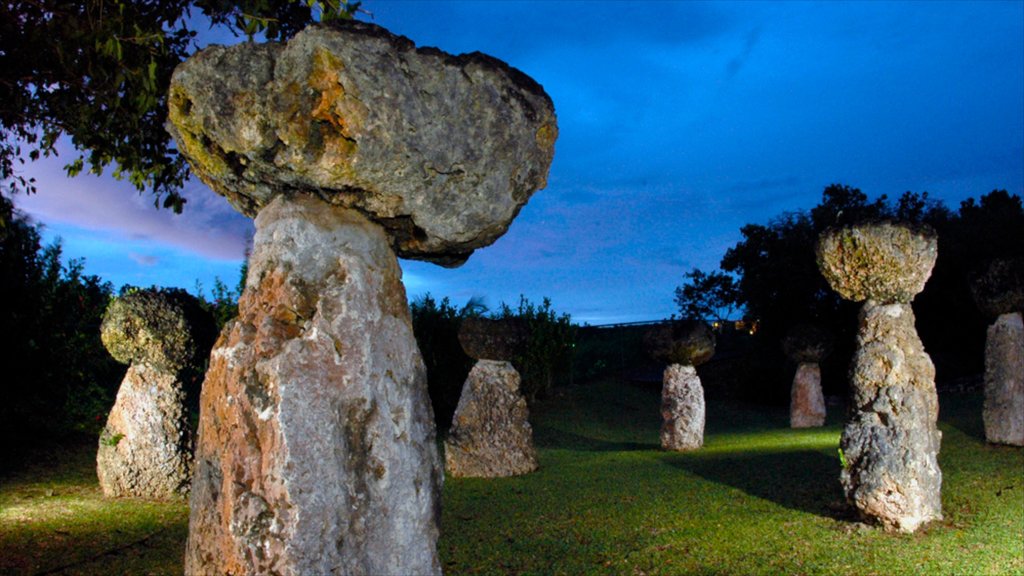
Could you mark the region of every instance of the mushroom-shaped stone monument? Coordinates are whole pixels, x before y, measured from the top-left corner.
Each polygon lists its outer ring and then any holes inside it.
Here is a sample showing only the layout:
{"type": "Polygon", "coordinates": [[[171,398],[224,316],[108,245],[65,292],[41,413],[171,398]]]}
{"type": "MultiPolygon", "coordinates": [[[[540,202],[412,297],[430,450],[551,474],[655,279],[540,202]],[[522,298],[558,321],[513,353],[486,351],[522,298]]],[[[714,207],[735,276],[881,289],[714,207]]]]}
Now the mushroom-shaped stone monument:
{"type": "Polygon", "coordinates": [[[826,416],[826,406],[821,384],[820,362],[832,351],[832,336],[819,327],[811,324],[801,324],[792,328],[783,340],[783,349],[787,356],[798,365],[794,378],[791,390],[790,421],[792,428],[820,427],[824,424],[826,416]]]}
{"type": "Polygon", "coordinates": [[[520,390],[520,375],[509,361],[521,347],[527,335],[525,326],[516,319],[490,319],[473,317],[464,319],[459,332],[459,340],[468,356],[478,359],[464,384],[448,437],[445,442],[445,461],[447,470],[452,476],[493,478],[524,474],[537,470],[537,462],[528,415],[527,403],[520,390]]]}
{"type": "Polygon", "coordinates": [[[971,279],[972,294],[979,308],[988,316],[996,320],[987,330],[984,384],[984,400],[983,417],[986,441],[995,443],[1024,446],[1024,320],[1021,315],[1024,308],[1024,259],[1003,258],[994,260],[971,279]]]}
{"type": "Polygon", "coordinates": [[[200,376],[200,366],[210,349],[214,329],[212,317],[201,309],[196,299],[181,290],[139,290],[113,300],[106,310],[101,327],[101,341],[117,361],[130,365],[118,391],[115,403],[100,437],[97,459],[97,476],[104,495],[110,497],[126,496],[159,499],[182,498],[188,494],[192,468],[192,440],[188,422],[186,391],[189,381],[200,376]]]}
{"type": "Polygon", "coordinates": [[[206,48],[178,67],[169,93],[171,132],[197,175],[246,215],[255,215],[256,232],[238,319],[224,330],[212,354],[202,396],[185,570],[191,574],[435,574],[441,572],[436,552],[442,476],[422,359],[417,349],[397,255],[455,266],[502,234],[533,192],[544,186],[557,132],[552,102],[540,86],[515,68],[480,53],[456,56],[414,44],[369,23],[312,25],[286,43],[206,48]]]}
{"type": "Polygon", "coordinates": [[[941,519],[941,472],[937,463],[941,434],[936,426],[938,411],[933,365],[918,336],[910,300],[923,289],[937,257],[937,240],[933,230],[883,222],[824,231],[817,245],[817,264],[829,284],[845,299],[865,302],[860,312],[857,347],[850,371],[853,407],[840,440],[845,462],[840,478],[847,498],[863,518],[881,523],[885,528],[911,532],[926,522],[941,519]]]}
{"type": "Polygon", "coordinates": [[[702,447],[705,422],[705,402],[703,388],[695,367],[709,360],[715,353],[715,336],[705,322],[693,320],[683,320],[658,325],[645,334],[645,344],[651,357],[668,365],[663,374],[661,413],[663,420],[660,432],[661,445],[664,450],[681,451],[695,450],[702,447]]]}

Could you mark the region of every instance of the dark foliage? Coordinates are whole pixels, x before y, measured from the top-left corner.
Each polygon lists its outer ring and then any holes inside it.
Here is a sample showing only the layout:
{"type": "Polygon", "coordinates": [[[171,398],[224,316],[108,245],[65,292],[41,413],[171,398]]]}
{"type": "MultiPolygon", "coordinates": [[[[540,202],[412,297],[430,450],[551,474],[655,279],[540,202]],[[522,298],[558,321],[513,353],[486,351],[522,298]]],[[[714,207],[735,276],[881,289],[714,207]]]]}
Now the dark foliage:
{"type": "Polygon", "coordinates": [[[80,155],[65,167],[71,176],[87,168],[95,174],[114,164],[116,177],[127,177],[140,191],[151,190],[157,204],[180,212],[185,200],[179,193],[187,174],[186,162],[175,150],[165,129],[167,90],[174,67],[196,50],[193,16],[202,15],[211,26],[226,30],[238,36],[260,34],[271,40],[288,38],[313,20],[312,6],[323,12],[323,19],[351,16],[359,4],[333,0],[300,2],[292,0],[16,0],[0,3],[0,179],[12,190],[35,191],[34,182],[18,175],[17,164],[53,154],[59,137],[66,136],[80,155]]]}
{"type": "Polygon", "coordinates": [[[74,260],[62,266],[60,242],[42,247],[39,229],[15,211],[8,200],[0,195],[0,207],[8,224],[0,242],[0,332],[3,344],[0,348],[0,363],[4,368],[4,376],[0,381],[3,400],[0,404],[0,433],[9,448],[25,441],[34,442],[40,437],[54,437],[77,431],[93,432],[102,426],[125,371],[106,351],[100,339],[100,325],[103,313],[112,295],[112,286],[97,277],[83,274],[82,262],[74,260]]]}
{"type": "Polygon", "coordinates": [[[531,404],[538,399],[544,399],[555,386],[572,384],[576,329],[568,314],[557,314],[552,308],[550,299],[544,298],[538,306],[521,295],[518,307],[514,309],[502,302],[497,318],[518,318],[527,326],[528,336],[523,352],[511,360],[522,378],[521,388],[524,395],[531,404]]]}
{"type": "MultiPolygon", "coordinates": [[[[781,352],[780,343],[787,331],[795,325],[810,323],[829,328],[836,336],[834,353],[822,364],[825,394],[845,393],[846,373],[852,355],[859,304],[842,300],[831,290],[817,269],[814,250],[819,234],[827,228],[886,218],[913,224],[928,224],[939,233],[939,257],[925,290],[914,301],[918,331],[937,368],[937,379],[942,380],[978,373],[982,368],[985,327],[987,323],[972,301],[967,278],[970,271],[994,257],[1024,255],[1024,214],[1020,198],[1001,190],[963,202],[956,214],[924,194],[906,192],[894,203],[884,195],[871,202],[859,189],[833,184],[824,190],[821,203],[810,210],[780,214],[765,225],[749,224],[740,229],[744,238],[725,254],[720,268],[738,278],[735,302],[718,302],[711,305],[740,304],[748,317],[758,320],[760,328],[744,361],[750,365],[746,399],[758,401],[786,402],[793,368],[781,352]]],[[[696,281],[719,273],[706,274],[697,270],[687,275],[690,282],[677,289],[677,294],[696,286],[696,281]]]]}
{"type": "Polygon", "coordinates": [[[467,306],[460,310],[454,307],[448,298],[437,301],[428,293],[410,304],[414,334],[427,369],[428,389],[438,430],[444,432],[449,428],[460,396],[462,387],[474,362],[463,350],[458,338],[459,327],[464,316],[474,313],[474,308],[467,306]]]}

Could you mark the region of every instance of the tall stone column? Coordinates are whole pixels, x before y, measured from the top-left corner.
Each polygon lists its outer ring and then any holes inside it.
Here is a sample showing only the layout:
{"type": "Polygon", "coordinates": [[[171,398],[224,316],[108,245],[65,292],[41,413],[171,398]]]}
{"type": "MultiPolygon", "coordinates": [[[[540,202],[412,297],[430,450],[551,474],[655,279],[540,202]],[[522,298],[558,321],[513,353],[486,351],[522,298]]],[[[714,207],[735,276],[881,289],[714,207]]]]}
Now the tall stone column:
{"type": "Polygon", "coordinates": [[[460,327],[459,339],[466,354],[477,360],[464,384],[445,446],[445,462],[448,473],[455,477],[473,477],[492,478],[526,474],[538,468],[527,403],[520,390],[520,375],[510,361],[521,347],[526,336],[526,327],[514,319],[494,320],[482,318],[466,318],[460,327]]]}
{"type": "Polygon", "coordinates": [[[277,198],[257,216],[247,285],[239,304],[239,316],[223,333],[213,352],[204,387],[185,572],[195,574],[395,574],[440,572],[435,552],[441,479],[424,367],[413,336],[401,273],[383,228],[350,209],[328,206],[313,197],[277,198]]]}
{"type": "Polygon", "coordinates": [[[864,303],[859,316],[857,347],[851,369],[851,380],[853,408],[840,440],[846,464],[839,476],[847,498],[863,518],[880,523],[884,528],[912,532],[927,522],[941,519],[941,472],[937,463],[941,434],[937,428],[938,401],[934,383],[934,367],[917,334],[910,300],[923,289],[937,257],[937,240],[933,230],[880,222],[823,232],[817,247],[818,266],[829,283],[843,298],[864,303]]]}
{"type": "Polygon", "coordinates": [[[794,326],[783,340],[783,350],[791,360],[798,364],[791,390],[790,422],[792,428],[820,427],[824,424],[826,416],[826,407],[821,382],[820,362],[830,353],[832,343],[830,334],[815,326],[807,324],[794,326]]]}
{"type": "Polygon", "coordinates": [[[1012,259],[995,259],[971,279],[972,292],[979,309],[989,317],[996,319],[987,330],[984,382],[984,396],[983,419],[987,442],[1020,446],[1024,446],[1024,321],[1021,310],[1024,310],[1024,262],[1020,258],[1012,259]]]}
{"type": "Polygon", "coordinates": [[[645,334],[645,343],[649,353],[655,360],[669,364],[664,371],[661,406],[662,424],[660,432],[661,447],[666,450],[677,451],[695,450],[702,447],[706,413],[703,387],[695,367],[709,360],[714,355],[715,343],[714,335],[706,323],[699,321],[678,321],[657,326],[645,334]]]}
{"type": "Polygon", "coordinates": [[[256,235],[238,319],[224,330],[212,354],[202,399],[185,568],[187,574],[376,575],[440,574],[436,550],[442,477],[422,360],[417,350],[396,255],[455,267],[502,235],[531,195],[545,185],[558,129],[551,100],[536,82],[501,61],[478,53],[457,56],[422,48],[369,23],[347,22],[311,26],[284,44],[244,45],[203,49],[175,70],[169,94],[169,128],[196,175],[245,215],[256,217],[256,235]]]}
{"type": "Polygon", "coordinates": [[[97,476],[104,495],[108,497],[135,497],[153,499],[180,499],[188,495],[193,463],[193,441],[190,429],[187,397],[191,392],[193,400],[203,360],[209,352],[215,331],[213,318],[200,307],[196,299],[182,290],[137,290],[112,301],[105,312],[101,330],[101,340],[115,359],[130,366],[118,391],[116,399],[100,437],[97,455],[97,476]]]}

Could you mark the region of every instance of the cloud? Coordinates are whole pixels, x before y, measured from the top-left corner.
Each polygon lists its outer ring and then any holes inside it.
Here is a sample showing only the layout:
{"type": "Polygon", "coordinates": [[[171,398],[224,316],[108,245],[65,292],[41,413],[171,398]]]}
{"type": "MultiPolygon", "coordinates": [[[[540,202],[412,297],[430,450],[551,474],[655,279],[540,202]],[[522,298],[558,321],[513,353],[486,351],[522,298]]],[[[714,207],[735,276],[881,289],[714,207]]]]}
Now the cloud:
{"type": "MultiPolygon", "coordinates": [[[[52,226],[67,225],[90,231],[113,242],[124,241],[144,241],[156,246],[169,246],[201,257],[224,261],[241,259],[252,231],[251,221],[233,210],[227,202],[200,183],[193,181],[187,183],[183,193],[187,200],[183,214],[178,215],[167,209],[156,209],[153,196],[139,193],[131,184],[105,176],[83,175],[67,179],[62,169],[64,162],[61,158],[45,158],[26,166],[25,175],[37,178],[38,194],[15,196],[16,205],[35,219],[52,226]]],[[[74,157],[74,152],[66,142],[61,142],[62,157],[74,157]]]]}
{"type": "Polygon", "coordinates": [[[160,261],[159,257],[152,255],[146,255],[130,252],[128,255],[130,259],[131,259],[141,266],[148,267],[154,266],[160,261]]]}

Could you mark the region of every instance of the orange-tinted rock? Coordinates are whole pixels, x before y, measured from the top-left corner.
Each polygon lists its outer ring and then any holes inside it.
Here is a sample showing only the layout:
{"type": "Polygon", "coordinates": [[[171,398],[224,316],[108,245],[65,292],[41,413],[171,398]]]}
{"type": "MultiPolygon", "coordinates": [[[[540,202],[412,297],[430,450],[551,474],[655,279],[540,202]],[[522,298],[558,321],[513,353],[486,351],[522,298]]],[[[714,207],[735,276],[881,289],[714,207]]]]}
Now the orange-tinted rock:
{"type": "Polygon", "coordinates": [[[791,389],[790,424],[792,428],[822,427],[826,417],[826,408],[821,383],[821,371],[819,365],[815,362],[805,362],[798,365],[791,389]]]}
{"type": "Polygon", "coordinates": [[[239,317],[226,327],[214,349],[203,391],[185,566],[187,574],[439,574],[436,552],[441,474],[423,365],[415,342],[400,270],[383,229],[356,213],[307,196],[276,199],[258,216],[247,285],[239,304],[239,317]]]}

